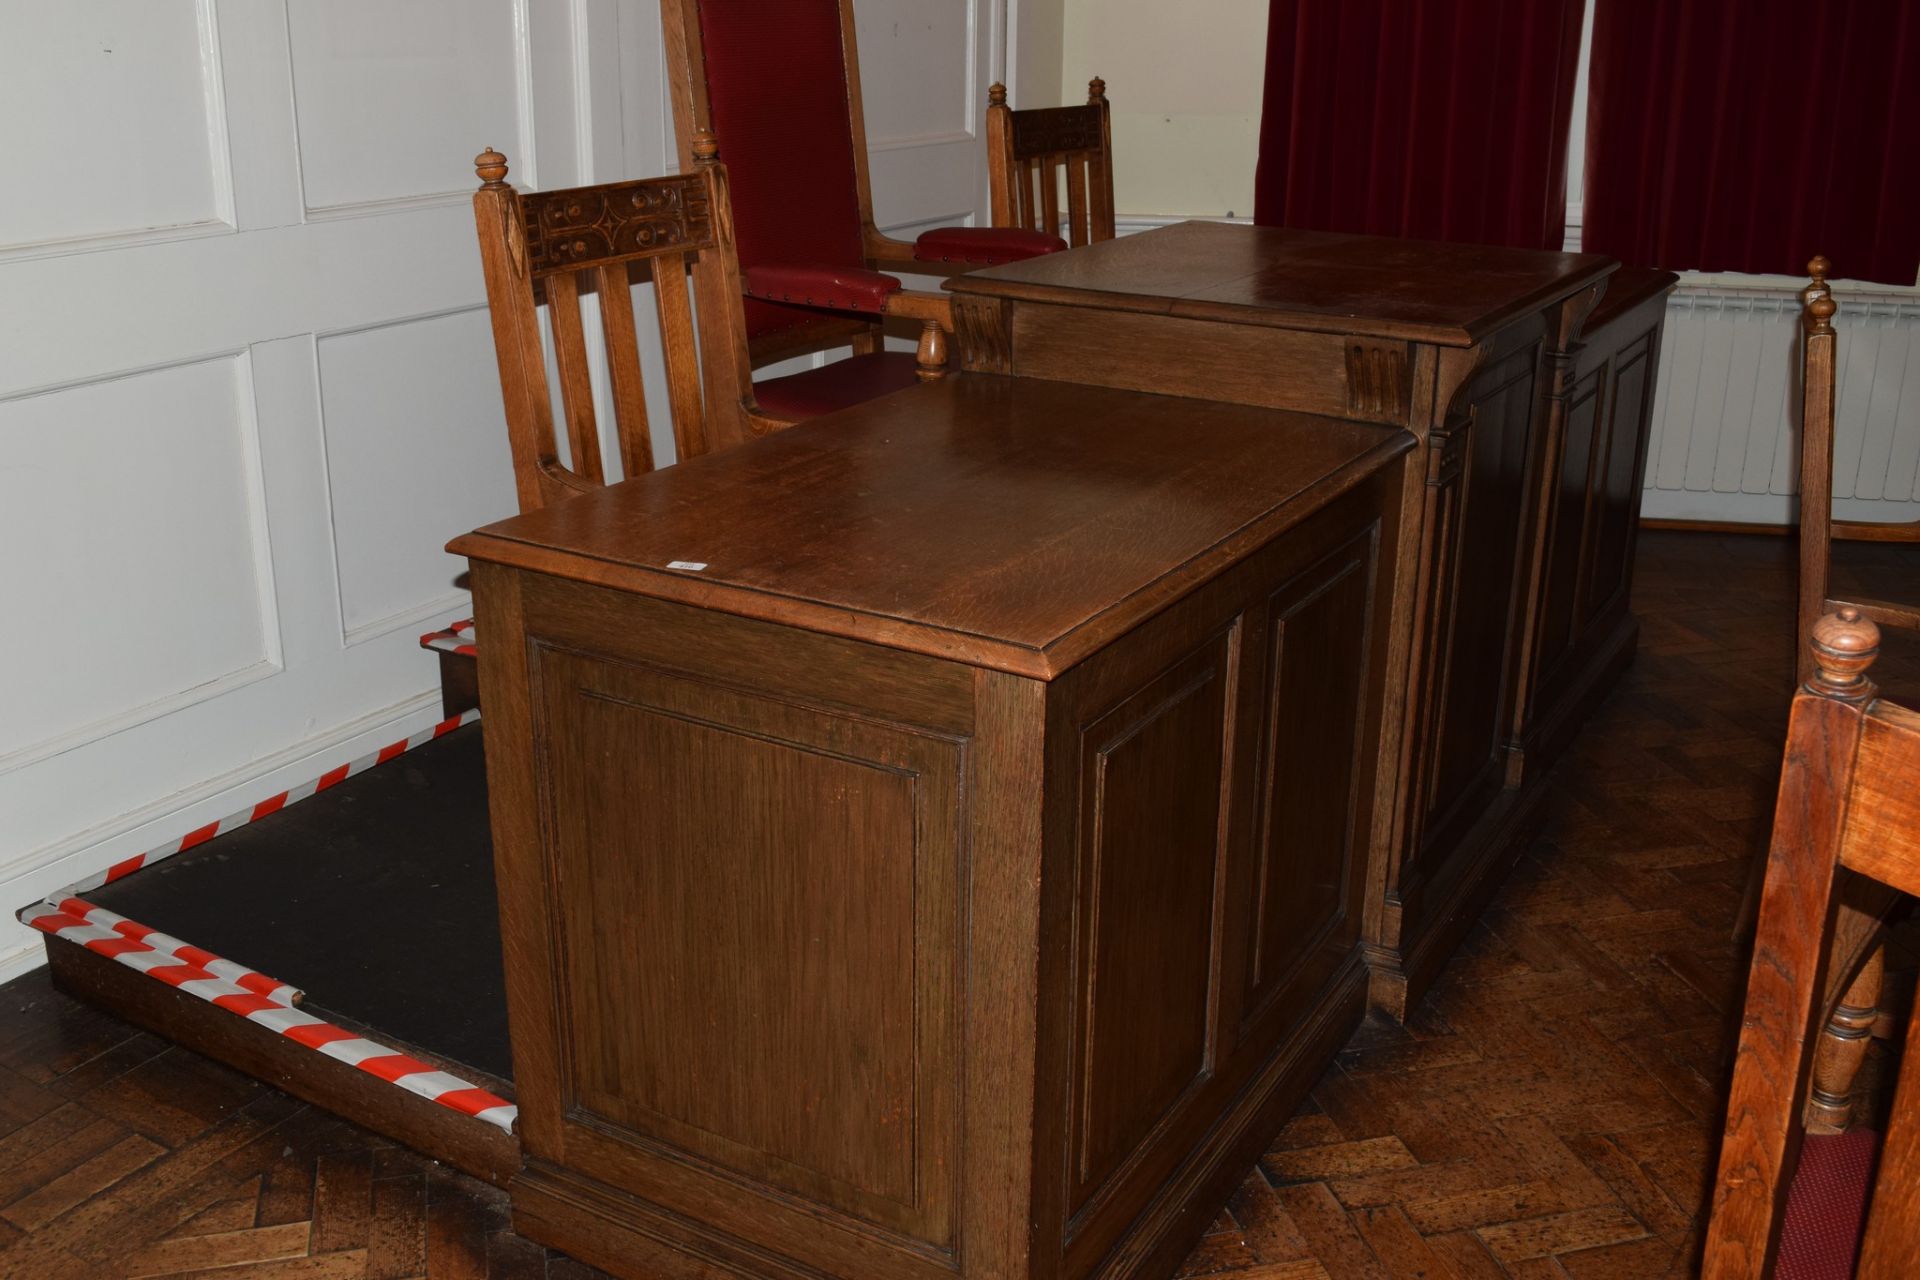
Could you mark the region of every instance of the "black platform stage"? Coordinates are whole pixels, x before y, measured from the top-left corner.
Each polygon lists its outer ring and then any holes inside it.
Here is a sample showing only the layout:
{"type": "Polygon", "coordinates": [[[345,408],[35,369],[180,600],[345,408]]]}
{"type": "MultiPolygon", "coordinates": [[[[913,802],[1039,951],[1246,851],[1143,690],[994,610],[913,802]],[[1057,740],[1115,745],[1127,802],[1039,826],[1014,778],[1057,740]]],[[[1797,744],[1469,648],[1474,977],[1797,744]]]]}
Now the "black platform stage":
{"type": "Polygon", "coordinates": [[[89,902],[301,988],[311,1011],[339,1016],[458,1064],[510,1080],[511,1064],[489,831],[481,726],[476,722],[287,807],[85,895],[89,902]]]}

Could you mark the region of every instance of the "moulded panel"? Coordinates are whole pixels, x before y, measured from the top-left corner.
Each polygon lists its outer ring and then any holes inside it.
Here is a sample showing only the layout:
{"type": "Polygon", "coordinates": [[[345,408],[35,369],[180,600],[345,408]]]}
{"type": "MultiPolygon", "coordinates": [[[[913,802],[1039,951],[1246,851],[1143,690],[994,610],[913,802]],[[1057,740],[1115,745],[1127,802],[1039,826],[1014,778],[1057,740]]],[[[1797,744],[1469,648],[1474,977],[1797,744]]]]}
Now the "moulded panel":
{"type": "Polygon", "coordinates": [[[978,0],[862,0],[855,13],[865,120],[870,148],[879,149],[945,140],[974,133],[974,24],[978,18],[978,0]]]}
{"type": "MultiPolygon", "coordinates": [[[[551,751],[547,856],[554,871],[550,919],[563,960],[561,1032],[569,1126],[649,1148],[675,1167],[690,1161],[731,1170],[732,1178],[775,1185],[836,1217],[877,1224],[941,1245],[950,1243],[954,1098],[952,940],[957,916],[960,746],[909,731],[595,657],[535,648],[551,751]]],[[[622,1183],[615,1160],[597,1168],[592,1142],[569,1141],[569,1158],[580,1171],[622,1183]]],[[[672,1208],[671,1177],[645,1190],[672,1208]]]]}
{"type": "Polygon", "coordinates": [[[505,426],[486,310],[476,309],[325,336],[316,345],[342,622],[348,641],[362,639],[448,606],[458,599],[454,580],[465,564],[443,551],[451,537],[517,512],[505,426]]]}
{"type": "Polygon", "coordinates": [[[1080,731],[1079,898],[1086,904],[1077,919],[1070,1205],[1080,1209],[1152,1135],[1186,1093],[1210,1074],[1209,1029],[1213,1001],[1214,901],[1220,854],[1232,639],[1224,632],[1080,731]]]}
{"type": "Polygon", "coordinates": [[[475,185],[471,158],[488,145],[505,150],[523,179],[528,170],[522,121],[526,59],[525,0],[288,0],[298,138],[306,207],[313,211],[464,193],[475,185]]]}
{"type": "Polygon", "coordinates": [[[0,572],[0,668],[11,673],[0,701],[0,769],[9,768],[219,692],[241,678],[272,671],[278,648],[267,621],[272,615],[251,400],[242,356],[228,356],[0,401],[0,505],[15,533],[0,572]]]}
{"type": "Polygon", "coordinates": [[[23,0],[0,0],[0,118],[24,124],[9,131],[6,160],[7,196],[0,204],[0,249],[105,236],[126,235],[217,221],[226,213],[224,136],[217,113],[220,98],[207,5],[191,0],[91,0],[84,4],[49,4],[23,0]]]}

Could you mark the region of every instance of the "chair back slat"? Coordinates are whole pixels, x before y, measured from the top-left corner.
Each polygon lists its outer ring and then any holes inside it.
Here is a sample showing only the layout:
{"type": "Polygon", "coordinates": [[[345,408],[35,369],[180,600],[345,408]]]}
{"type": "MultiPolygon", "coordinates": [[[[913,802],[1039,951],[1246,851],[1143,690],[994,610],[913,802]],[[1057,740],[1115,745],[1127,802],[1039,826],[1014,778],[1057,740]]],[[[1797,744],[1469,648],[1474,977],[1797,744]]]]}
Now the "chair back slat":
{"type": "Polygon", "coordinates": [[[1070,247],[1079,247],[1088,243],[1089,205],[1087,186],[1089,167],[1086,155],[1076,153],[1067,157],[1068,237],[1070,247]]]}
{"type": "Polygon", "coordinates": [[[700,135],[695,172],[663,178],[525,194],[506,183],[506,158],[489,150],[475,164],[483,184],[473,199],[520,506],[523,511],[599,486],[606,480],[581,295],[597,294],[606,363],[603,391],[610,405],[624,475],[635,476],[656,466],[632,288],[632,274],[643,266],[655,290],[678,456],[689,457],[746,441],[749,422],[761,423],[754,401],[724,168],[710,133],[700,135]],[[570,458],[560,460],[539,309],[546,307],[570,458]]]}
{"type": "Polygon", "coordinates": [[[568,271],[550,275],[544,281],[573,471],[594,484],[605,483],[593,396],[590,367],[580,306],[578,273],[568,271]]]}
{"type": "Polygon", "coordinates": [[[1059,216],[1059,187],[1061,171],[1060,156],[1054,152],[1037,157],[1036,162],[1041,200],[1041,228],[1051,234],[1058,234],[1060,225],[1059,216]]]}
{"type": "Polygon", "coordinates": [[[609,382],[624,470],[629,477],[653,470],[655,464],[628,269],[622,262],[596,268],[603,336],[607,352],[609,382]]]}
{"type": "Polygon", "coordinates": [[[653,261],[653,282],[662,337],[677,456],[685,459],[706,452],[702,390],[691,295],[684,265],[663,257],[653,261]]]}
{"type": "Polygon", "coordinates": [[[993,224],[1061,234],[1059,185],[1065,180],[1069,244],[1076,247],[1113,238],[1116,230],[1113,211],[1110,110],[1103,81],[1096,79],[1089,84],[1089,102],[1081,106],[1014,111],[1007,105],[1004,86],[993,85],[987,117],[993,224]]]}

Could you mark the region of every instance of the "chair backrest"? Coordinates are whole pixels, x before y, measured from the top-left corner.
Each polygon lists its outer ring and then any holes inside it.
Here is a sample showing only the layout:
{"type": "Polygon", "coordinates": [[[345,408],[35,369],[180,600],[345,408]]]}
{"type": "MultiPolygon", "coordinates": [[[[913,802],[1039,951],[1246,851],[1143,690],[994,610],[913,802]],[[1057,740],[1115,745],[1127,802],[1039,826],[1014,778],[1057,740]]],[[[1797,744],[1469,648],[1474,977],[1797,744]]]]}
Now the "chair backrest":
{"type": "MultiPolygon", "coordinates": [[[[1794,698],[1735,1069],[1703,1260],[1704,1280],[1767,1276],[1777,1248],[1782,1216],[1801,1144],[1801,1106],[1822,1014],[1820,1005],[1842,867],[1906,893],[1920,893],[1920,714],[1879,699],[1867,673],[1878,652],[1879,629],[1857,609],[1848,608],[1820,617],[1811,632],[1812,675],[1794,698]]],[[[1910,1029],[1858,1270],[1861,1277],[1907,1276],[1920,1245],[1920,1038],[1910,1029]]]]}
{"type": "MultiPolygon", "coordinates": [[[[1830,262],[1818,255],[1807,264],[1812,279],[1802,294],[1802,394],[1799,521],[1798,635],[1805,637],[1819,617],[1843,605],[1851,605],[1882,626],[1920,629],[1920,602],[1902,603],[1873,600],[1838,600],[1830,592],[1831,544],[1837,538],[1906,542],[1920,541],[1920,521],[1882,524],[1835,521],[1832,513],[1837,364],[1837,335],[1832,321],[1837,309],[1828,281],[1830,262]]],[[[1811,657],[1802,649],[1798,678],[1804,681],[1812,677],[1811,657]]]]}
{"type": "Polygon", "coordinates": [[[654,468],[653,440],[630,288],[633,275],[644,268],[655,289],[677,457],[686,459],[743,442],[751,434],[752,392],[728,210],[727,177],[710,134],[699,141],[693,172],[684,175],[526,194],[506,183],[507,159],[491,149],[476,158],[475,214],[520,505],[523,512],[605,483],[580,297],[597,292],[606,354],[606,385],[615,415],[623,470],[628,477],[654,468]],[[572,465],[560,461],[539,310],[546,307],[572,465]]]}
{"type": "Polygon", "coordinates": [[[1083,106],[1013,110],[1007,104],[1005,86],[996,83],[990,90],[987,120],[992,225],[1060,233],[1061,189],[1064,180],[1068,226],[1067,239],[1072,248],[1115,238],[1115,230],[1110,113],[1103,80],[1096,78],[1089,83],[1089,102],[1083,106]]]}
{"type": "MultiPolygon", "coordinates": [[[[865,236],[873,217],[851,0],[662,0],[671,90],[682,166],[691,167],[695,138],[706,131],[727,139],[737,251],[743,269],[770,263],[861,269],[866,265],[865,236]]],[[[819,311],[748,299],[744,311],[750,340],[789,329],[831,329],[846,336],[872,329],[865,321],[823,319],[819,311]]]]}

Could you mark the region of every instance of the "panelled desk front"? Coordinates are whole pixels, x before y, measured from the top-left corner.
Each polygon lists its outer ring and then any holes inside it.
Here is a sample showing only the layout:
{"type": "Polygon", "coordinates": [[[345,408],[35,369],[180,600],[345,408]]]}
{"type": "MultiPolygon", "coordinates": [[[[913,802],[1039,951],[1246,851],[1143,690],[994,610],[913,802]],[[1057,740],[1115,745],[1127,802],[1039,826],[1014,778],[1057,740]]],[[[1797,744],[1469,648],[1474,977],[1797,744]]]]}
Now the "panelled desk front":
{"type": "Polygon", "coordinates": [[[1366,999],[1359,939],[1392,631],[1408,433],[1381,424],[977,373],[952,378],[480,531],[453,544],[474,566],[491,796],[524,1167],[512,1188],[518,1229],[616,1273],[654,1277],[1050,1277],[1167,1275],[1354,1026],[1366,999]]]}
{"type": "Polygon", "coordinates": [[[1375,815],[1376,868],[1365,925],[1375,1004],[1401,1016],[1431,980],[1524,843],[1544,766],[1631,656],[1636,630],[1627,602],[1664,297],[1676,278],[1669,273],[1630,272],[1589,349],[1575,343],[1617,264],[1606,258],[1191,222],[954,280],[959,355],[965,370],[1201,397],[1405,427],[1421,445],[1407,460],[1387,718],[1378,767],[1397,790],[1375,815]]]}

